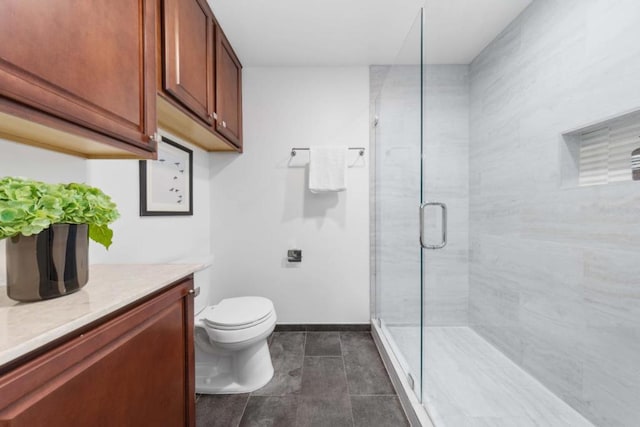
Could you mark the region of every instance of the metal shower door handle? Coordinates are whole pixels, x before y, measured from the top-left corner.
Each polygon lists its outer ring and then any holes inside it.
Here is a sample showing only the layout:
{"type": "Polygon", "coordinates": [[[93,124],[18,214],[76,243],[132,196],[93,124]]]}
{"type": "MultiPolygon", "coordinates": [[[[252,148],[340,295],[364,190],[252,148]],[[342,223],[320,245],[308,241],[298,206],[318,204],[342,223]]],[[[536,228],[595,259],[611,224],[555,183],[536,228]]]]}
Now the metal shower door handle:
{"type": "Polygon", "coordinates": [[[437,202],[425,202],[420,205],[419,216],[420,214],[420,243],[422,248],[427,249],[441,249],[445,247],[447,243],[447,207],[445,203],[437,202]],[[424,209],[428,206],[438,206],[442,208],[442,240],[440,244],[434,245],[429,245],[425,244],[424,239],[424,209]]]}

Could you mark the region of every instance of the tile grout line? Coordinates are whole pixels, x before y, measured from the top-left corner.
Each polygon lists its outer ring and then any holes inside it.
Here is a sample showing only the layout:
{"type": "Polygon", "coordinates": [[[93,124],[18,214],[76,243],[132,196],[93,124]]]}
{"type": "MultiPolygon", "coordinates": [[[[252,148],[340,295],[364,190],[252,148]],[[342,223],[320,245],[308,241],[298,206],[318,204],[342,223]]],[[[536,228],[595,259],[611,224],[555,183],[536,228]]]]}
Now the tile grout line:
{"type": "Polygon", "coordinates": [[[354,394],[349,396],[360,397],[397,397],[397,395],[395,394],[354,394]]]}
{"type": "Polygon", "coordinates": [[[303,331],[304,337],[302,356],[301,361],[300,386],[300,390],[299,394],[295,396],[297,402],[296,407],[296,411],[294,423],[296,427],[298,424],[298,415],[300,408],[301,399],[303,395],[302,390],[304,370],[304,362],[306,351],[307,335],[307,331],[303,331]]]}
{"type": "Polygon", "coordinates": [[[350,411],[352,424],[355,427],[355,419],[353,411],[353,404],[350,391],[349,383],[346,371],[346,364],[345,362],[342,341],[342,332],[338,332],[338,338],[340,347],[340,351],[343,368],[343,371],[345,376],[345,380],[347,388],[347,395],[350,407],[350,411]]]}
{"type": "Polygon", "coordinates": [[[340,355],[306,355],[303,357],[308,358],[342,358],[342,356],[340,355]]]}
{"type": "MultiPolygon", "coordinates": [[[[308,331],[301,331],[304,335],[302,349],[300,372],[300,389],[299,394],[292,395],[295,399],[295,409],[290,412],[294,417],[293,421],[295,427],[300,427],[304,421],[298,418],[304,414],[300,412],[302,407],[301,402],[305,396],[302,391],[302,387],[304,376],[304,365],[307,357],[314,358],[336,358],[340,356],[343,367],[343,374],[346,381],[347,395],[348,401],[350,405],[350,411],[351,426],[355,427],[355,411],[353,398],[373,398],[377,397],[392,398],[398,399],[397,394],[351,394],[349,381],[346,369],[346,350],[344,344],[343,335],[342,331],[338,333],[339,354],[332,355],[310,356],[306,356],[306,346],[308,343],[308,331]]],[[[262,397],[266,398],[275,397],[284,397],[284,394],[258,396],[252,392],[247,394],[238,422],[230,427],[239,427],[243,422],[244,417],[247,413],[249,400],[253,397],[262,397]]],[[[388,374],[385,369],[385,374],[388,378],[388,374]]],[[[346,421],[346,417],[341,419],[346,421]]],[[[201,396],[196,397],[201,398],[201,396]]]]}
{"type": "Polygon", "coordinates": [[[348,377],[346,371],[346,364],[344,358],[344,354],[342,342],[342,334],[341,332],[337,335],[339,336],[340,352],[342,358],[343,366],[345,374],[345,378],[347,383],[347,391],[350,399],[351,394],[350,390],[348,377]]]}
{"type": "Polygon", "coordinates": [[[253,393],[249,393],[245,402],[241,416],[237,426],[238,427],[241,425],[243,417],[244,417],[249,400],[251,398],[252,394],[253,393]]]}

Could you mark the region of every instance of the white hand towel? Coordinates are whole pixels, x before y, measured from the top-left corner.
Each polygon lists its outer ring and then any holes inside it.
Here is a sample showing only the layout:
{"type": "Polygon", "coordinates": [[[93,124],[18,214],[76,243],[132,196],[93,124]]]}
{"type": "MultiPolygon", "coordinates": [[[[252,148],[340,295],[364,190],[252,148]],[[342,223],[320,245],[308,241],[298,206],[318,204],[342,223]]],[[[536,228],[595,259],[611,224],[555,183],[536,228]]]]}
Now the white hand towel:
{"type": "Polygon", "coordinates": [[[310,148],[309,181],[309,188],[311,192],[316,193],[345,191],[347,186],[347,169],[348,147],[338,146],[316,146],[310,148]]]}

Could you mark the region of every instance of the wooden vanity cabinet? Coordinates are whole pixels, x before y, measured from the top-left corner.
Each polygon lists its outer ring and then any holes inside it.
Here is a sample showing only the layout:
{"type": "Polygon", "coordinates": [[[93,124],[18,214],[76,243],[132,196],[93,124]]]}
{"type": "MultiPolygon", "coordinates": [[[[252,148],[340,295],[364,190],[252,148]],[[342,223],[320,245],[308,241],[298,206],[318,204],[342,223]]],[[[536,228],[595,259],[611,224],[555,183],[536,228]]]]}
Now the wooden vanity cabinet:
{"type": "Polygon", "coordinates": [[[155,150],[156,116],[156,4],[155,0],[98,0],[89,2],[69,0],[46,1],[2,0],[0,4],[0,93],[0,135],[19,141],[47,147],[87,157],[152,157],[155,150]],[[47,134],[46,128],[53,128],[55,132],[47,134]]]}
{"type": "Polygon", "coordinates": [[[217,131],[236,146],[242,149],[242,67],[230,44],[219,25],[216,25],[216,93],[217,131]]]}
{"type": "Polygon", "coordinates": [[[63,342],[0,376],[0,426],[22,427],[45,426],[51,427],[122,426],[195,426],[193,328],[193,297],[189,291],[193,288],[193,278],[188,278],[153,296],[122,310],[108,319],[85,328],[63,342]]]}

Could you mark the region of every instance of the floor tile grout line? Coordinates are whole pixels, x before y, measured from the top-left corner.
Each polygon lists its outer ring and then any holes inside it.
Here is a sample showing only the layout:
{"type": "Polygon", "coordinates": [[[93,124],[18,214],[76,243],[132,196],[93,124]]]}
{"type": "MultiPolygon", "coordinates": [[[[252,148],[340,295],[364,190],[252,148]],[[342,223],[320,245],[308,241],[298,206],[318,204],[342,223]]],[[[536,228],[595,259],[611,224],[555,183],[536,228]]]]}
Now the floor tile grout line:
{"type": "Polygon", "coordinates": [[[342,333],[338,331],[338,338],[340,349],[341,359],[343,368],[344,376],[347,388],[347,396],[350,408],[350,410],[352,425],[355,427],[355,419],[353,411],[353,403],[351,399],[350,389],[349,385],[349,381],[347,375],[342,343],[342,333]]]}
{"type": "Polygon", "coordinates": [[[347,392],[350,397],[351,395],[349,383],[349,380],[346,369],[346,363],[345,361],[343,348],[342,341],[342,332],[338,333],[339,340],[340,350],[345,376],[346,381],[347,385],[347,392]]]}
{"type": "Polygon", "coordinates": [[[395,394],[350,394],[351,397],[397,397],[397,395],[395,394]]]}
{"type": "Polygon", "coordinates": [[[305,359],[306,357],[313,358],[344,358],[340,355],[304,355],[305,359]]]}
{"type": "Polygon", "coordinates": [[[344,358],[341,358],[343,367],[343,369],[345,376],[345,380],[347,387],[347,396],[349,404],[352,426],[356,427],[355,426],[355,419],[353,411],[353,404],[350,393],[349,392],[349,384],[347,379],[345,361],[344,363],[344,358]]]}
{"type": "MultiPolygon", "coordinates": [[[[300,385],[301,387],[305,373],[304,366],[307,357],[314,358],[336,358],[340,356],[343,369],[343,373],[346,383],[346,390],[347,394],[344,397],[350,406],[349,413],[352,422],[351,426],[355,427],[355,412],[354,401],[361,402],[370,402],[375,404],[377,398],[381,398],[380,402],[388,402],[399,399],[397,393],[389,394],[351,394],[350,388],[350,384],[346,368],[346,359],[343,332],[338,332],[337,336],[339,348],[339,354],[333,355],[306,355],[306,346],[309,342],[308,331],[301,331],[304,335],[302,343],[302,354],[297,355],[300,359],[300,385]]],[[[303,397],[302,386],[297,394],[289,394],[267,395],[257,396],[252,392],[247,394],[245,400],[242,410],[239,415],[239,421],[230,427],[239,427],[242,423],[245,415],[251,414],[247,411],[249,402],[252,397],[269,398],[282,398],[290,395],[294,400],[290,402],[295,405],[289,413],[294,417],[294,426],[301,426],[299,417],[303,415],[301,412],[301,398],[303,397]]],[[[197,400],[201,400],[202,395],[197,395],[197,400]]],[[[384,372],[388,379],[388,373],[385,368],[384,372]]],[[[361,347],[356,344],[356,348],[361,347]]],[[[346,421],[346,417],[341,419],[346,421]]],[[[405,420],[406,416],[402,414],[405,420]]]]}
{"type": "Polygon", "coordinates": [[[236,427],[239,427],[241,424],[246,411],[247,406],[248,408],[248,403],[251,397],[252,397],[251,392],[247,397],[246,401],[241,414],[240,419],[236,427]]]}
{"type": "Polygon", "coordinates": [[[298,424],[298,413],[300,410],[301,402],[302,390],[304,375],[304,362],[306,350],[307,336],[307,331],[303,331],[304,337],[303,348],[301,362],[300,385],[300,389],[299,394],[296,395],[296,412],[295,416],[294,425],[297,426],[298,424]]]}

